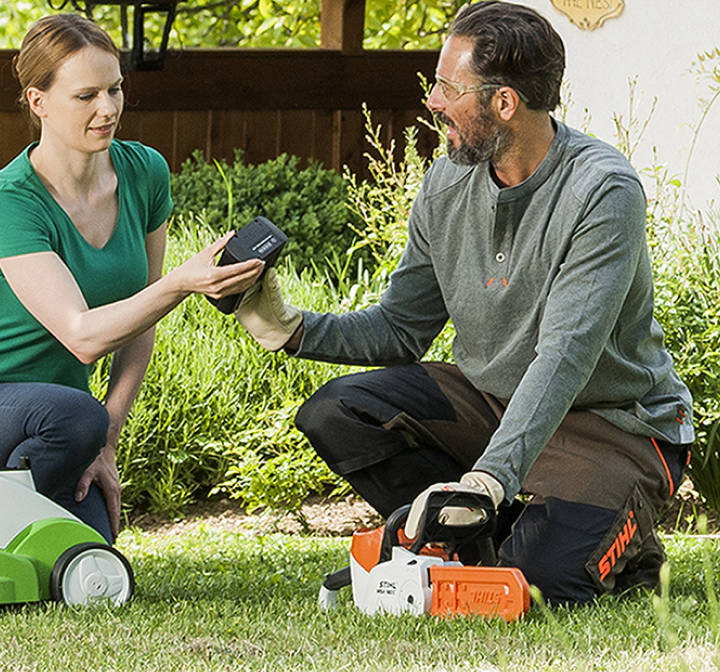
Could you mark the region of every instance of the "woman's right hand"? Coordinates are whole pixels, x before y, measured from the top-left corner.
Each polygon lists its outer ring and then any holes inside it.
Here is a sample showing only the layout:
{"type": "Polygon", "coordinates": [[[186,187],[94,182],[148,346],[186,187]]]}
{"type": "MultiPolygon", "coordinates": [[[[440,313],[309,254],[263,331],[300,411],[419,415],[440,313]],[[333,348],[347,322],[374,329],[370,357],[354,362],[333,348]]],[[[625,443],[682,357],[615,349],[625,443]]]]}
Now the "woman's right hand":
{"type": "Polygon", "coordinates": [[[214,299],[218,299],[245,291],[257,281],[265,266],[265,262],[259,259],[251,259],[246,261],[220,266],[216,265],[215,261],[217,256],[223,249],[235,232],[230,232],[220,238],[175,269],[172,273],[177,274],[182,287],[184,291],[203,294],[214,299]]]}

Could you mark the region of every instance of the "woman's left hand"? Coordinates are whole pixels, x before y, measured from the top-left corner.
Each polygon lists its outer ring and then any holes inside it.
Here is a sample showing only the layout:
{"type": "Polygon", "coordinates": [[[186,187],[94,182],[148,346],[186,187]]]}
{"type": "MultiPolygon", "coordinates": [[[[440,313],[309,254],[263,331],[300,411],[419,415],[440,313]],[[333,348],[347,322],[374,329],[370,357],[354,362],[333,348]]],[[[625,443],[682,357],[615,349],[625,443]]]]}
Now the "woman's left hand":
{"type": "Polygon", "coordinates": [[[230,232],[219,238],[211,244],[171,271],[166,277],[173,276],[177,284],[182,291],[203,294],[214,299],[218,299],[247,290],[258,280],[265,266],[265,262],[258,258],[220,266],[216,265],[216,257],[224,248],[234,234],[230,232]]]}
{"type": "Polygon", "coordinates": [[[117,537],[119,530],[121,495],[121,486],[115,459],[115,447],[107,443],[101,450],[98,456],[85,471],[78,482],[75,494],[75,501],[83,501],[92,483],[96,483],[103,492],[106,502],[113,537],[117,537]]]}

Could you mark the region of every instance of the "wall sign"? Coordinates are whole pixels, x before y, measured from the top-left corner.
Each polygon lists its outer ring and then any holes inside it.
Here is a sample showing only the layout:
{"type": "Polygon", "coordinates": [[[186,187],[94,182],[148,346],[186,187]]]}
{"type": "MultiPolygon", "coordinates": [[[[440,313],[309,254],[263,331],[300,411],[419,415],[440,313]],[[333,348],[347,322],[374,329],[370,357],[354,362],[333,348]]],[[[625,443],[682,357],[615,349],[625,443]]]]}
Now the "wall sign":
{"type": "Polygon", "coordinates": [[[551,0],[552,6],[561,13],[567,16],[573,24],[583,30],[594,30],[602,26],[606,20],[620,15],[624,8],[624,0],[551,0]]]}

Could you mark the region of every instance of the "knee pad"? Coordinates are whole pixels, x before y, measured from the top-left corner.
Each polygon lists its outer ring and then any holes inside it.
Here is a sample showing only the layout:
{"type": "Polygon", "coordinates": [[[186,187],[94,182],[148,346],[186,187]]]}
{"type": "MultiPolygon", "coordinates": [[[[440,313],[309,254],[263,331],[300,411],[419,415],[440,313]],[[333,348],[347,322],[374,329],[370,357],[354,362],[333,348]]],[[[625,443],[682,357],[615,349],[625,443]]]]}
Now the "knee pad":
{"type": "Polygon", "coordinates": [[[568,605],[585,603],[595,598],[600,590],[586,568],[586,562],[615,516],[615,512],[599,507],[551,498],[547,498],[543,503],[529,503],[514,525],[511,536],[500,547],[500,565],[519,567],[530,584],[538,587],[550,605],[568,605]]]}

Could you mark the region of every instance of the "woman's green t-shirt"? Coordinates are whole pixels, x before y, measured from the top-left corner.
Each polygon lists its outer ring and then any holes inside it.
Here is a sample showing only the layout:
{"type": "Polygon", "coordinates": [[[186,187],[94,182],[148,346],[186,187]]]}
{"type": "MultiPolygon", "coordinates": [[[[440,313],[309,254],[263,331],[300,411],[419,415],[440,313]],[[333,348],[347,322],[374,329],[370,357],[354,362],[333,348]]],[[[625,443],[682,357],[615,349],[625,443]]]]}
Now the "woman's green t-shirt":
{"type": "MultiPolygon", "coordinates": [[[[81,235],[65,212],[53,198],[35,172],[29,159],[32,144],[0,171],[0,258],[53,250],[63,261],[76,280],[89,307],[93,308],[129,297],[147,285],[148,272],[145,235],[161,226],[172,210],[167,163],[157,151],[136,142],[113,140],[109,151],[118,181],[118,216],[112,236],[102,248],[93,247],[81,235]]],[[[29,313],[11,290],[4,276],[0,272],[0,382],[53,382],[87,391],[91,367],[80,362],[29,313]]]]}

